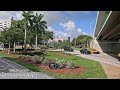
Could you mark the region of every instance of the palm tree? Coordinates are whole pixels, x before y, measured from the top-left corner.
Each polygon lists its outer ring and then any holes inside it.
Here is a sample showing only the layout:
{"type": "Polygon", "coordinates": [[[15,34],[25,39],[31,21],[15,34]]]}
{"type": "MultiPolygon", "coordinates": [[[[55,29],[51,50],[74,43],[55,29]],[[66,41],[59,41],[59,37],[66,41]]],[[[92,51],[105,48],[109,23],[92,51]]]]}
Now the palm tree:
{"type": "Polygon", "coordinates": [[[43,15],[41,14],[37,15],[39,14],[37,12],[33,19],[33,29],[35,33],[36,37],[35,44],[35,48],[37,51],[37,45],[38,33],[42,34],[40,35],[45,34],[45,29],[47,29],[47,24],[46,26],[47,22],[43,20],[42,21],[43,15]]]}
{"type": "Polygon", "coordinates": [[[24,53],[26,53],[26,33],[28,29],[28,25],[31,24],[32,25],[31,17],[32,19],[33,15],[32,16],[33,12],[32,11],[28,11],[28,12],[23,11],[22,16],[24,17],[23,22],[23,27],[25,31],[24,44],[24,53]]]}

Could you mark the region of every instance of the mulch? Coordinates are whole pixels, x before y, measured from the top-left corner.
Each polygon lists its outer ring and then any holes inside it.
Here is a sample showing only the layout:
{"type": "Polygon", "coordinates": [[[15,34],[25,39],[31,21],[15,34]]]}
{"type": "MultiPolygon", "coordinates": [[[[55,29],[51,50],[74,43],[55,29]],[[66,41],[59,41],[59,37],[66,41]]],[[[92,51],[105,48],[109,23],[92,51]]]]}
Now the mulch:
{"type": "MultiPolygon", "coordinates": [[[[49,71],[56,74],[79,74],[85,72],[85,68],[83,67],[78,66],[74,69],[69,69],[65,66],[64,68],[58,69],[50,69],[48,65],[47,66],[42,64],[36,64],[31,61],[29,61],[23,60],[19,58],[17,59],[23,61],[21,62],[26,62],[30,64],[34,65],[40,68],[41,69],[49,71]]],[[[49,64],[51,62],[54,62],[54,60],[49,60],[49,64]]]]}

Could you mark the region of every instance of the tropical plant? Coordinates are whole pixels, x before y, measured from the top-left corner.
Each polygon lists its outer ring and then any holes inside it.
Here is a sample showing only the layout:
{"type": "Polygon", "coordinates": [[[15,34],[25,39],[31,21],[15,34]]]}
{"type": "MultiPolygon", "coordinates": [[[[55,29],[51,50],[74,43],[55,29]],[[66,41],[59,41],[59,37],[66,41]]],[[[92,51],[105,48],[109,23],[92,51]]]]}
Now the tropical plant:
{"type": "Polygon", "coordinates": [[[43,61],[43,57],[37,56],[39,55],[34,55],[33,58],[34,59],[33,62],[37,64],[41,63],[43,61]]]}
{"type": "Polygon", "coordinates": [[[60,69],[64,67],[64,61],[63,60],[59,60],[55,63],[57,64],[59,69],[60,69]]]}
{"type": "Polygon", "coordinates": [[[48,59],[49,58],[45,58],[42,62],[42,64],[47,65],[49,64],[48,59]]]}
{"type": "Polygon", "coordinates": [[[24,17],[23,22],[23,27],[25,32],[24,43],[24,53],[26,53],[26,35],[28,28],[31,28],[32,26],[33,25],[31,17],[32,19],[33,15],[32,16],[33,12],[31,11],[26,11],[28,12],[23,11],[22,16],[24,17]],[[31,27],[30,26],[31,24],[31,27]]]}
{"type": "Polygon", "coordinates": [[[43,20],[42,21],[43,15],[41,14],[39,14],[39,16],[37,12],[33,19],[32,31],[33,29],[36,35],[35,46],[36,51],[37,50],[37,46],[38,42],[37,44],[38,39],[37,41],[38,37],[38,33],[40,33],[40,35],[46,34],[45,33],[45,29],[47,29],[47,22],[43,20]]]}
{"type": "Polygon", "coordinates": [[[69,69],[73,69],[77,66],[75,66],[75,62],[73,61],[68,61],[67,64],[66,68],[67,67],[69,69]]]}

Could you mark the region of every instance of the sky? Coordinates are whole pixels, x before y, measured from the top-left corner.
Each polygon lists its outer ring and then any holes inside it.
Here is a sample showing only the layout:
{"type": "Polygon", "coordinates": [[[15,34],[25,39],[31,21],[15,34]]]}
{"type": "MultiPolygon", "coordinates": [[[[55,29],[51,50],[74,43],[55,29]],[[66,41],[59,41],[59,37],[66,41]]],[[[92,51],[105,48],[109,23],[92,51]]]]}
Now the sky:
{"type": "MultiPolygon", "coordinates": [[[[68,39],[69,35],[71,39],[76,38],[76,37],[83,34],[87,35],[91,35],[92,37],[94,30],[94,28],[96,23],[97,11],[38,11],[34,11],[34,15],[36,12],[40,14],[41,14],[45,15],[44,16],[43,20],[46,20],[47,22],[48,29],[46,30],[51,31],[55,32],[54,33],[54,37],[57,38],[55,37],[61,38],[68,39]]],[[[22,15],[22,11],[0,11],[0,19],[4,19],[12,16],[15,20],[19,20],[23,18],[22,15]]]]}

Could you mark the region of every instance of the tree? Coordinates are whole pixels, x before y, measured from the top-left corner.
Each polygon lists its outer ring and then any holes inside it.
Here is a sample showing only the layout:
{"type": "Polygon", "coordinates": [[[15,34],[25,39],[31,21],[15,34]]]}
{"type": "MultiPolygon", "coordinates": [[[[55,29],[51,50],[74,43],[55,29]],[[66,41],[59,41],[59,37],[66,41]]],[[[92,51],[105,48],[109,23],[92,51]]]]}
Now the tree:
{"type": "Polygon", "coordinates": [[[46,34],[45,33],[45,29],[47,29],[47,24],[46,26],[47,22],[43,20],[42,21],[43,15],[41,14],[37,15],[39,14],[37,12],[33,19],[33,25],[32,23],[33,26],[32,27],[36,35],[35,46],[36,51],[37,50],[37,46],[38,42],[37,44],[38,39],[37,41],[38,37],[38,33],[40,33],[40,35],[46,34]]]}
{"type": "MultiPolygon", "coordinates": [[[[76,39],[74,38],[71,43],[72,43],[73,46],[75,42],[77,46],[78,46],[82,44],[84,44],[92,39],[92,37],[87,35],[79,35],[76,39]]],[[[86,46],[86,45],[85,44],[85,46],[86,46]]]]}
{"type": "Polygon", "coordinates": [[[28,12],[23,11],[22,16],[24,17],[23,22],[23,27],[25,32],[24,43],[24,53],[26,53],[26,35],[29,25],[33,26],[32,25],[32,21],[31,18],[34,16],[32,14],[34,13],[31,11],[26,11],[28,12]]]}

